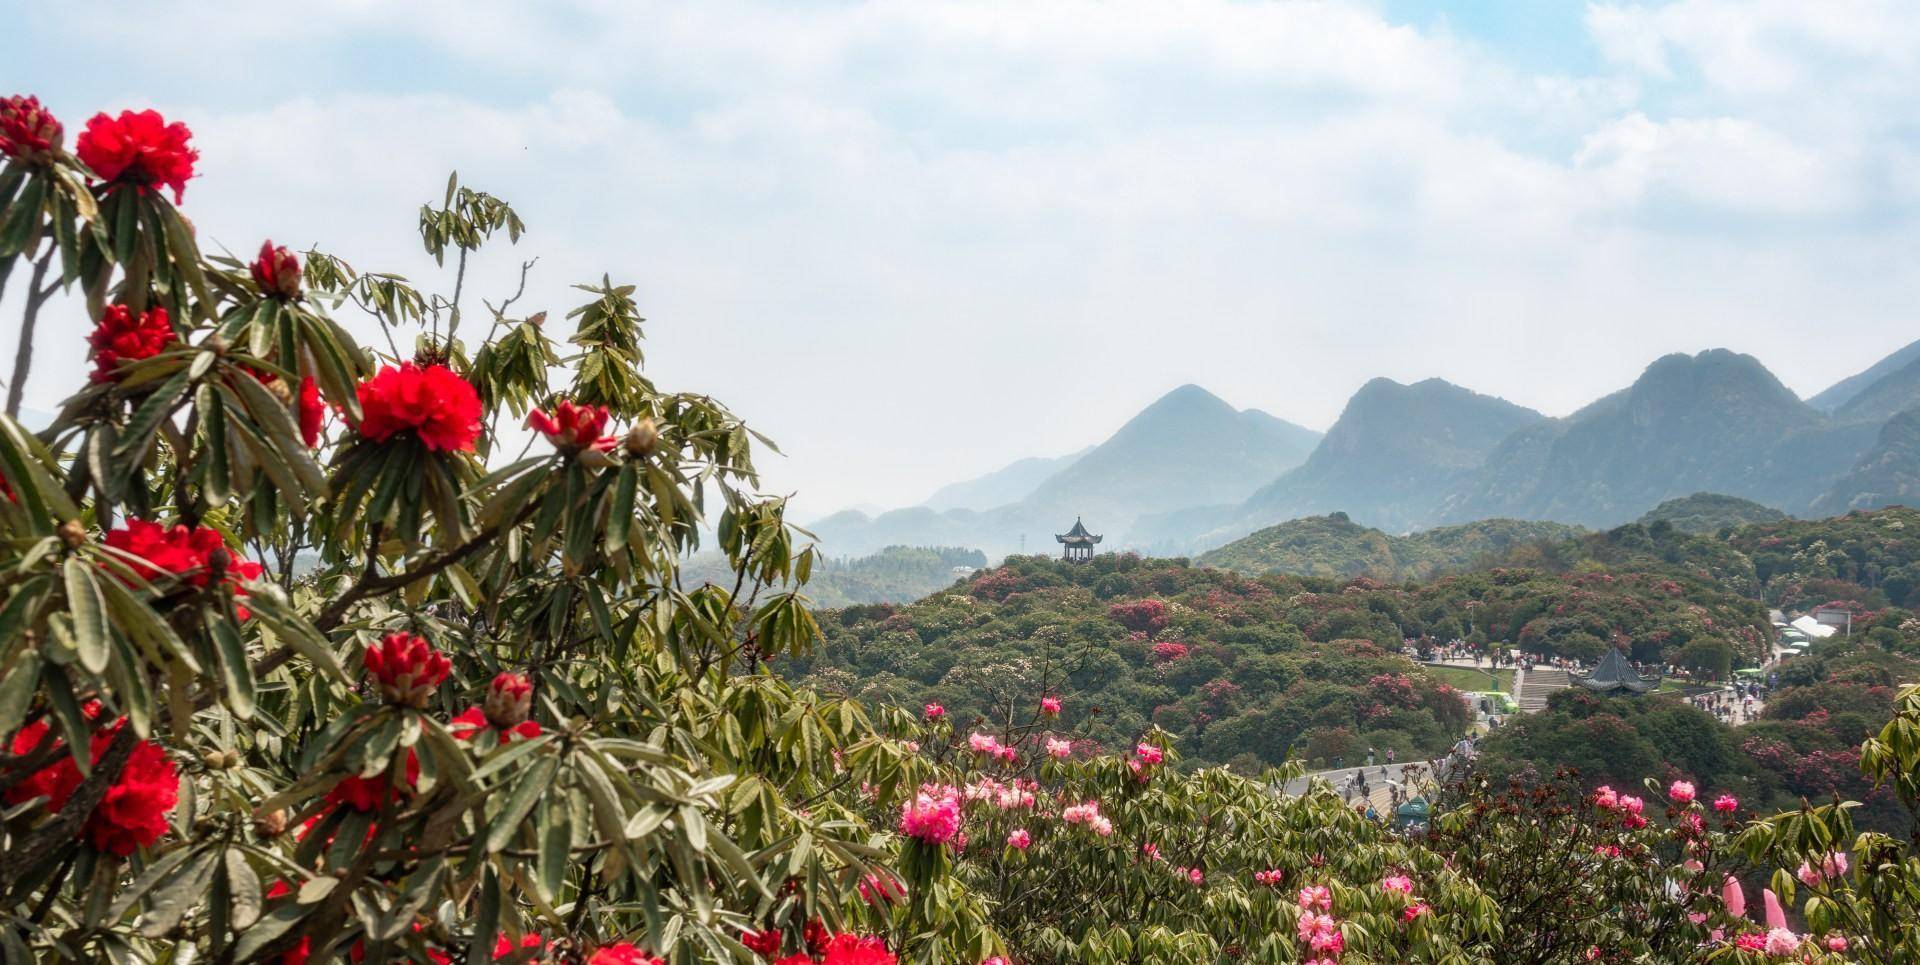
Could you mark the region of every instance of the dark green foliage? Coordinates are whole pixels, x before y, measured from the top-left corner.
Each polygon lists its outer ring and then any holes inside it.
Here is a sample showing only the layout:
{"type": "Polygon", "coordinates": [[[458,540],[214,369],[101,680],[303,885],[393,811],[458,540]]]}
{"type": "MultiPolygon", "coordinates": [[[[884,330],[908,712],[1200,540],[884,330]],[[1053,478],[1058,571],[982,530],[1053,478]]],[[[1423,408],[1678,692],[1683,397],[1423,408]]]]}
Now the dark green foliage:
{"type": "Polygon", "coordinates": [[[1668,500],[1643,515],[1637,522],[1648,526],[1664,520],[1680,531],[1692,534],[1710,534],[1732,527],[1753,523],[1777,522],[1789,518],[1786,513],[1750,500],[1715,493],[1701,492],[1689,496],[1668,500]]]}

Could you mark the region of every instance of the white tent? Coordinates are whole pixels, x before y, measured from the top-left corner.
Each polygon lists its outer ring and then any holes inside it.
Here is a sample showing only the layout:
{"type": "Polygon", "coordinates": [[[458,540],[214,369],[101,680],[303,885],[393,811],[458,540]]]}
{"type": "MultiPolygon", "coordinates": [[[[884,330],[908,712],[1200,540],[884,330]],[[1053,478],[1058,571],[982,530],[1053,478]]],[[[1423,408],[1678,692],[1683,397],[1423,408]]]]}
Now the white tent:
{"type": "Polygon", "coordinates": [[[1792,621],[1791,626],[1814,639],[1823,639],[1831,636],[1838,632],[1838,628],[1817,622],[1811,615],[1804,615],[1792,621]]]}

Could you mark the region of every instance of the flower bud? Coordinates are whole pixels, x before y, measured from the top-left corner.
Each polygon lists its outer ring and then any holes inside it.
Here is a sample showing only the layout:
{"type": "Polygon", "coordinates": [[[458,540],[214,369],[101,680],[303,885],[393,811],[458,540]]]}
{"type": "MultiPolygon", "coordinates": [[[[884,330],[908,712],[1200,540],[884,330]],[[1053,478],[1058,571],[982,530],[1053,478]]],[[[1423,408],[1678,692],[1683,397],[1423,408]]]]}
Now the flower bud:
{"type": "Polygon", "coordinates": [[[390,703],[405,707],[422,708],[427,704],[438,686],[450,673],[450,661],[431,646],[424,638],[404,631],[386,634],[379,643],[367,649],[364,658],[365,666],[377,682],[382,695],[390,703]]]}
{"type": "Polygon", "coordinates": [[[491,726],[504,730],[524,722],[529,717],[533,686],[524,675],[503,671],[494,678],[489,687],[482,710],[491,726]]]}
{"type": "Polygon", "coordinates": [[[223,752],[216,750],[211,750],[202,755],[201,759],[203,764],[210,770],[226,770],[226,758],[223,752]]]}
{"type": "Polygon", "coordinates": [[[35,97],[16,95],[0,99],[0,154],[29,162],[42,159],[60,150],[64,132],[63,126],[35,97]]]}
{"type": "Polygon", "coordinates": [[[261,379],[262,385],[280,402],[284,405],[291,405],[293,401],[293,394],[292,390],[283,379],[267,376],[261,379]]]}
{"type": "Polygon", "coordinates": [[[252,277],[264,296],[288,299],[300,296],[302,278],[301,267],[297,256],[284,246],[275,246],[270,239],[263,242],[257,258],[250,266],[252,277]]]}
{"type": "Polygon", "coordinates": [[[633,425],[625,439],[625,447],[629,454],[638,457],[646,457],[654,451],[658,444],[660,435],[656,425],[652,419],[643,417],[633,425]]]}
{"type": "Polygon", "coordinates": [[[253,821],[256,834],[263,838],[274,838],[285,832],[290,824],[289,814],[283,808],[270,811],[256,811],[253,821]]]}
{"type": "Polygon", "coordinates": [[[85,543],[87,535],[85,526],[79,520],[65,520],[57,528],[57,534],[68,547],[76,549],[85,543]]]}

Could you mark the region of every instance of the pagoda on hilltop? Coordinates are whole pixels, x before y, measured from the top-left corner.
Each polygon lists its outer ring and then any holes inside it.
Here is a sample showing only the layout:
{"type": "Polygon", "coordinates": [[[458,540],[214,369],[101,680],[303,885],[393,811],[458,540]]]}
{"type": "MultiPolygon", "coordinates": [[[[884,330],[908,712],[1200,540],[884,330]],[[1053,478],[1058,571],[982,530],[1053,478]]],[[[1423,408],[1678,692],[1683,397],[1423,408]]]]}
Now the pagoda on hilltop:
{"type": "Polygon", "coordinates": [[[1572,677],[1575,681],[1595,692],[1607,693],[1623,691],[1638,694],[1645,693],[1659,687],[1660,676],[1647,677],[1637,672],[1617,648],[1609,647],[1606,654],[1590,672],[1572,677]]]}
{"type": "Polygon", "coordinates": [[[1090,562],[1093,558],[1095,545],[1101,542],[1103,536],[1090,533],[1078,517],[1075,524],[1067,533],[1056,535],[1056,541],[1063,545],[1063,560],[1072,563],[1081,563],[1090,562]]]}

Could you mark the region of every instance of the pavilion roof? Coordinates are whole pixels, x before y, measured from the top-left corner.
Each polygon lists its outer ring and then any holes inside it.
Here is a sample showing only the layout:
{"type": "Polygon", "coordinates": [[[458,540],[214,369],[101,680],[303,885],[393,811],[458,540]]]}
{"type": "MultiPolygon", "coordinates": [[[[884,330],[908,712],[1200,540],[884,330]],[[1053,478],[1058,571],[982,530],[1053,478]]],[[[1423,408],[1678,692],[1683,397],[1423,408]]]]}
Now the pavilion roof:
{"type": "Polygon", "coordinates": [[[1637,693],[1644,693],[1658,686],[1660,677],[1647,678],[1634,669],[1620,650],[1610,647],[1599,663],[1589,673],[1573,678],[1590,689],[1597,691],[1627,690],[1637,693]]]}

